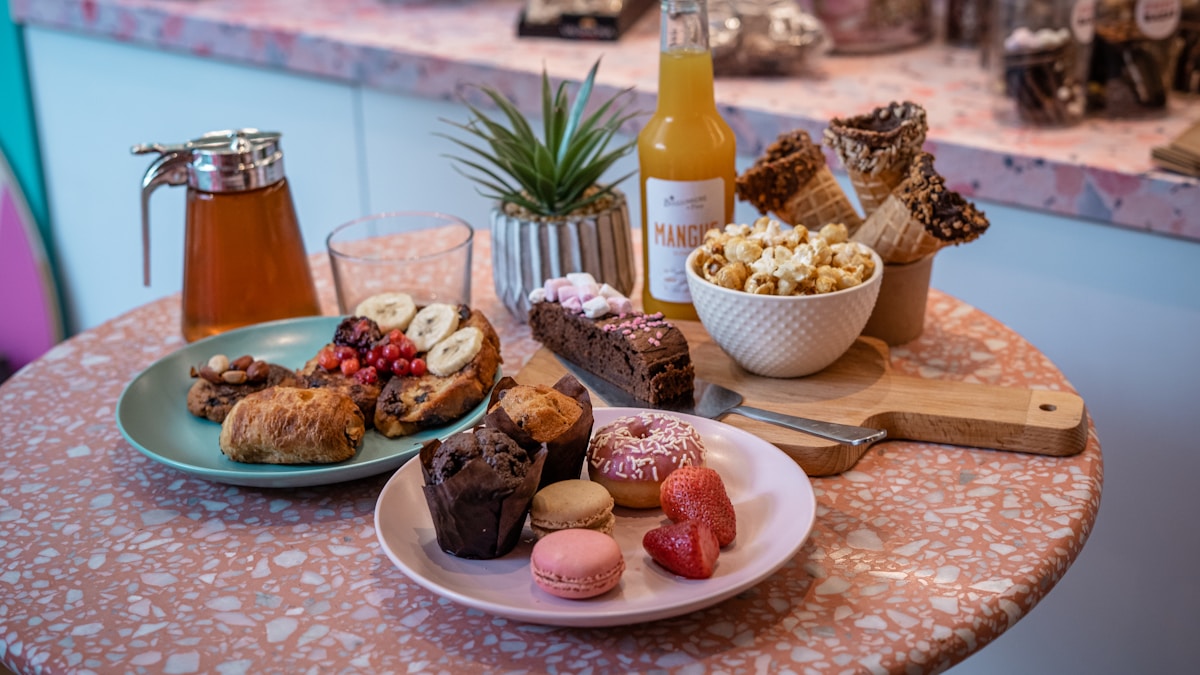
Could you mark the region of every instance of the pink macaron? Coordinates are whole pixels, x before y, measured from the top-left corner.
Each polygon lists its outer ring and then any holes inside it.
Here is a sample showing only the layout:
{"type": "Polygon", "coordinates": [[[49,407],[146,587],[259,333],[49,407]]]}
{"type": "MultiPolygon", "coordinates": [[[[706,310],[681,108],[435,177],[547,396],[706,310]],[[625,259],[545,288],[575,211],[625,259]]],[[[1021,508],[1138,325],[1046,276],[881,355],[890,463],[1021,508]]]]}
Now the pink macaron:
{"type": "Polygon", "coordinates": [[[538,540],[532,551],[530,561],[531,571],[535,584],[550,594],[567,599],[583,599],[599,595],[616,587],[625,568],[623,557],[619,546],[612,537],[594,530],[582,529],[565,529],[550,533],[538,540]]]}

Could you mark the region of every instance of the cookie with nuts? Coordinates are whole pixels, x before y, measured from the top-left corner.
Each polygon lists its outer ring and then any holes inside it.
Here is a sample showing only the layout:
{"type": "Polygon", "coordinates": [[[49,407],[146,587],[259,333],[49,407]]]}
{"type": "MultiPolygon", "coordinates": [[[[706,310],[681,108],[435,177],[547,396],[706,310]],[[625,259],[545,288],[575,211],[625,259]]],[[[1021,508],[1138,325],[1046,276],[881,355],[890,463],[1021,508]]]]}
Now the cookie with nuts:
{"type": "Polygon", "coordinates": [[[281,366],[253,359],[249,354],[230,361],[225,355],[216,354],[207,363],[191,369],[191,374],[196,380],[189,390],[187,398],[187,411],[196,416],[221,424],[236,403],[250,394],[276,386],[299,387],[303,385],[292,370],[281,366]]]}

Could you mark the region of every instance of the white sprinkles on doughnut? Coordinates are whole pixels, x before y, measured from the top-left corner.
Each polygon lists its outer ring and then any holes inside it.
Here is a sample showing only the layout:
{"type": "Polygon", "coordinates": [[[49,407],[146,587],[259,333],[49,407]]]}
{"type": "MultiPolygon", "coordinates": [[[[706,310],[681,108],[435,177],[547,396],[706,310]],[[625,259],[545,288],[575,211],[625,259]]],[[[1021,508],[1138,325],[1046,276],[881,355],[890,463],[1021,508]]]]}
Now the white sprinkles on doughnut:
{"type": "Polygon", "coordinates": [[[644,480],[660,482],[669,471],[684,465],[703,465],[705,451],[699,433],[689,424],[674,416],[651,412],[643,412],[621,418],[599,430],[592,439],[593,452],[589,453],[592,468],[606,476],[619,479],[640,481],[644,480]],[[660,470],[665,472],[660,478],[660,470]]]}

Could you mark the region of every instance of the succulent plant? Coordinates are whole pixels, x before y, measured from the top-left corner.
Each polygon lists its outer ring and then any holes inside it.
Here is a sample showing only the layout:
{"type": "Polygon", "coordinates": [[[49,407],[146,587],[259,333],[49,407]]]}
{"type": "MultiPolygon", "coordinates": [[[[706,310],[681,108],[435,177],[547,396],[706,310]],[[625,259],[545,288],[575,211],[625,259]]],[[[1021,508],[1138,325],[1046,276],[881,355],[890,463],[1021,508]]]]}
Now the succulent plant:
{"type": "Polygon", "coordinates": [[[478,85],[478,89],[494,102],[507,120],[506,124],[485,114],[475,106],[468,104],[472,117],[466,124],[444,120],[482,142],[474,143],[445,134],[439,134],[474,154],[473,160],[448,154],[456,164],[455,169],[478,184],[480,193],[501,203],[514,205],[535,216],[546,218],[560,218],[585,209],[612,194],[613,188],[635,171],[602,185],[600,179],[614,163],[634,149],[636,140],[610,148],[619,128],[638,113],[627,113],[620,100],[632,90],[625,89],[601,103],[595,111],[584,117],[600,61],[596,60],[572,101],[568,98],[566,81],[561,81],[553,92],[548,74],[543,68],[542,81],[543,134],[539,139],[528,120],[503,94],[488,86],[478,85]]]}

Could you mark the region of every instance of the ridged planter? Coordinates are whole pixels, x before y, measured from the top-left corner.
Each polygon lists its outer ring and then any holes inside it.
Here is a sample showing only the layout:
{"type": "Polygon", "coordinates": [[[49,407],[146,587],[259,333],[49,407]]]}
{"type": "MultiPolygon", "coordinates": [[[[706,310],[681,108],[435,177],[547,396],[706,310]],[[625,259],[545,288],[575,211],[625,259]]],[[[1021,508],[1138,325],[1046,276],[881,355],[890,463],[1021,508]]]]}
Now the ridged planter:
{"type": "Polygon", "coordinates": [[[526,322],[531,303],[528,298],[530,291],[543,285],[545,280],[575,272],[590,272],[599,283],[607,283],[628,296],[632,291],[635,279],[635,265],[627,200],[622,192],[613,191],[617,198],[610,209],[599,213],[562,221],[534,221],[511,217],[496,207],[491,213],[492,262],[495,291],[508,310],[522,322],[526,322]]]}

